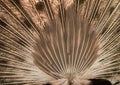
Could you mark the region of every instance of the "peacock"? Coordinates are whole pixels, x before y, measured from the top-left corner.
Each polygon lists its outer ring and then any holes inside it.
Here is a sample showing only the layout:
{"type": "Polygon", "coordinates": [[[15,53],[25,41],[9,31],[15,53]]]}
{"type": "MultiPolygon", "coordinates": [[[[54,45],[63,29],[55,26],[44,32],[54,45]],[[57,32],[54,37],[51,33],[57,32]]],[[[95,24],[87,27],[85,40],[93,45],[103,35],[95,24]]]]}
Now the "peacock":
{"type": "Polygon", "coordinates": [[[110,85],[115,84],[113,85],[118,85],[120,81],[120,0],[0,0],[0,85],[110,85]]]}

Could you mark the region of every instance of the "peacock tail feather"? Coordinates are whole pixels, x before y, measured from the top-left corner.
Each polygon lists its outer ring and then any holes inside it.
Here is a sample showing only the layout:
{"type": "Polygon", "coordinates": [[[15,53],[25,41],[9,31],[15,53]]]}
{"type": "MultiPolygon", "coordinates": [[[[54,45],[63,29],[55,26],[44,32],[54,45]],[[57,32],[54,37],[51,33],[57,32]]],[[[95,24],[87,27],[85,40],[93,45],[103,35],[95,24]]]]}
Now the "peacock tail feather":
{"type": "Polygon", "coordinates": [[[0,0],[0,85],[43,85],[49,81],[52,85],[81,85],[84,81],[84,85],[89,85],[88,79],[107,79],[113,83],[118,80],[120,80],[120,0],[0,0]],[[69,83],[72,82],[72,84],[69,83]]]}

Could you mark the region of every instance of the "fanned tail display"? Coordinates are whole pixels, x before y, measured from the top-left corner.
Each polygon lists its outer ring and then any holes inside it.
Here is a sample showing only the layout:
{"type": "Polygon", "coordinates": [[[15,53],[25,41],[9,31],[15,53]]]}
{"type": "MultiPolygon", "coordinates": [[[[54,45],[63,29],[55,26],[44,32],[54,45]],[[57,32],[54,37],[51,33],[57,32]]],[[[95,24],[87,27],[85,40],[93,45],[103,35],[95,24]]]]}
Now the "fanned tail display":
{"type": "MultiPolygon", "coordinates": [[[[111,85],[108,80],[114,83],[118,80],[120,80],[120,0],[0,0],[0,85],[95,85],[90,83],[97,80],[100,82],[107,83],[106,85],[111,85]]],[[[100,83],[96,84],[105,85],[101,83],[100,83]]]]}

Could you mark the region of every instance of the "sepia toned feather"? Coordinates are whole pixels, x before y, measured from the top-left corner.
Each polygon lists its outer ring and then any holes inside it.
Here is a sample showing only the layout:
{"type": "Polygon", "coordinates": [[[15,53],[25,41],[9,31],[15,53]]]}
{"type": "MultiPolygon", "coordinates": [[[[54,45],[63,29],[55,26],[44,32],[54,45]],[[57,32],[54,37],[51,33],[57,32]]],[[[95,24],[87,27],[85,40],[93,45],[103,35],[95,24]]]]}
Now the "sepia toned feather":
{"type": "Polygon", "coordinates": [[[111,85],[110,82],[114,83],[120,79],[120,19],[120,0],[0,0],[0,85],[96,85],[96,80],[99,84],[107,83],[107,85],[111,85]],[[104,82],[100,83],[99,82],[104,82]]]}

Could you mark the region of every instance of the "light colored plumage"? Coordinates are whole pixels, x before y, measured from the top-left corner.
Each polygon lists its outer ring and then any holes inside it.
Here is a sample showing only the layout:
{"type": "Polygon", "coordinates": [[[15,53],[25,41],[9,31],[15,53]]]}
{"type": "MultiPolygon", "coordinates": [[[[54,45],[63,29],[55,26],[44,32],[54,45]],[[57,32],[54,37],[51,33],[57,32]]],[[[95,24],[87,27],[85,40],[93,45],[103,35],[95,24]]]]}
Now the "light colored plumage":
{"type": "Polygon", "coordinates": [[[120,80],[120,20],[120,0],[0,0],[0,84],[5,85],[9,84],[14,85],[18,84],[27,85],[40,85],[49,82],[55,85],[69,85],[71,81],[73,85],[79,85],[83,83],[87,85],[91,82],[85,79],[97,78],[108,79],[114,83],[116,80],[120,80]]]}

